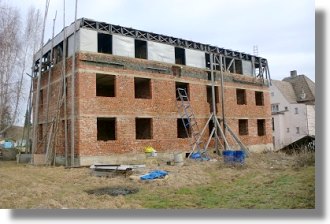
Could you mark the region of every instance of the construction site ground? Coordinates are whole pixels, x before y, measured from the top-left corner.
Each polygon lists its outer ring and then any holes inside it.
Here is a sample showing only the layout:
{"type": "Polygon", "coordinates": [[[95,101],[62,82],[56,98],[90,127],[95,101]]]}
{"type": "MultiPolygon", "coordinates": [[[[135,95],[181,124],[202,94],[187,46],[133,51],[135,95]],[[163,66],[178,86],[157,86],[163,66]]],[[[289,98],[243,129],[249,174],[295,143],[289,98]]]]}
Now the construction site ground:
{"type": "Polygon", "coordinates": [[[214,154],[211,161],[196,161],[189,159],[185,159],[183,165],[169,165],[164,161],[157,158],[147,158],[143,161],[146,167],[132,172],[133,177],[154,170],[164,170],[168,172],[168,178],[144,181],[134,178],[130,178],[130,174],[114,174],[109,177],[100,177],[91,175],[91,169],[87,167],[75,168],[36,166],[28,164],[18,164],[14,161],[0,161],[0,208],[30,208],[95,209],[118,208],[122,209],[145,208],[251,208],[259,209],[270,208],[315,208],[315,170],[314,153],[305,153],[290,155],[279,153],[268,152],[258,154],[252,153],[245,160],[245,165],[229,165],[224,163],[223,158],[214,154]],[[130,194],[114,196],[107,194],[107,189],[118,189],[123,191],[131,189],[130,194]]]}

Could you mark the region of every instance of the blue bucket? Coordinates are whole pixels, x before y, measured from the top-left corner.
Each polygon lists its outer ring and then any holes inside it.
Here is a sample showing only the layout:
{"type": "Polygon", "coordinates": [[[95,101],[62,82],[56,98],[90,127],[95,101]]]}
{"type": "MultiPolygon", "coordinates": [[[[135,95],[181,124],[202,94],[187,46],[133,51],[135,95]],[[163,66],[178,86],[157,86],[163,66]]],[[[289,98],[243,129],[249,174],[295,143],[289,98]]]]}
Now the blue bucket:
{"type": "Polygon", "coordinates": [[[235,151],[234,156],[234,160],[236,163],[240,163],[243,164],[245,160],[245,152],[241,150],[237,150],[239,151],[235,151]]]}
{"type": "Polygon", "coordinates": [[[230,150],[224,150],[222,154],[223,154],[224,162],[227,163],[232,163],[234,162],[235,152],[230,150]]]}

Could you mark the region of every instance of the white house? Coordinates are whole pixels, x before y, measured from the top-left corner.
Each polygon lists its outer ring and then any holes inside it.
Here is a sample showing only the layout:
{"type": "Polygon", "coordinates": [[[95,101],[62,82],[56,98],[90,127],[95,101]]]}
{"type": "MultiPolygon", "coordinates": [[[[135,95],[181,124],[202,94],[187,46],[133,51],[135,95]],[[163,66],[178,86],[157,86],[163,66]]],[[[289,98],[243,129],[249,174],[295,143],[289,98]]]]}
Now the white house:
{"type": "Polygon", "coordinates": [[[304,75],[297,75],[297,71],[295,70],[290,72],[290,77],[286,78],[281,81],[276,80],[272,80],[272,85],[270,86],[271,96],[272,121],[273,125],[273,142],[275,150],[279,150],[307,136],[315,138],[315,83],[304,75]]]}

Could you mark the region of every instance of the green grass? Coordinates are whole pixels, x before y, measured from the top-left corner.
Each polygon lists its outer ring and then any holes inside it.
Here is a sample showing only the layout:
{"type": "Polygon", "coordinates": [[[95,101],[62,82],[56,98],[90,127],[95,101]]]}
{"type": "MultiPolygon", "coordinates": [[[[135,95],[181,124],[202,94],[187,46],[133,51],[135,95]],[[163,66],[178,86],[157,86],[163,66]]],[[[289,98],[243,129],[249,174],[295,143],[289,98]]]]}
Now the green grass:
{"type": "Polygon", "coordinates": [[[269,209],[304,208],[314,208],[315,204],[315,188],[314,183],[315,171],[314,167],[309,167],[296,170],[277,171],[263,176],[261,171],[258,173],[251,173],[238,178],[233,181],[215,181],[206,185],[196,186],[188,188],[184,187],[177,189],[171,189],[167,190],[161,189],[151,192],[143,191],[138,194],[129,196],[127,200],[133,200],[140,203],[143,207],[150,208],[246,208],[269,209]],[[256,176],[261,177],[256,181],[256,176]]]}
{"type": "Polygon", "coordinates": [[[223,164],[221,159],[215,162],[199,162],[186,160],[184,166],[169,166],[159,160],[157,163],[147,164],[148,169],[163,169],[169,171],[169,177],[163,180],[146,182],[132,180],[123,176],[107,178],[91,176],[89,168],[67,169],[60,167],[47,167],[18,164],[14,161],[8,162],[0,160],[0,208],[91,208],[95,209],[160,208],[166,209],[217,208],[232,209],[236,208],[275,209],[291,209],[298,208],[311,209],[315,208],[315,168],[312,155],[289,156],[276,153],[268,153],[266,154],[253,154],[246,160],[246,164],[241,167],[233,167],[223,164]],[[118,197],[107,195],[89,195],[86,191],[105,187],[132,187],[140,189],[138,193],[118,197]]]}

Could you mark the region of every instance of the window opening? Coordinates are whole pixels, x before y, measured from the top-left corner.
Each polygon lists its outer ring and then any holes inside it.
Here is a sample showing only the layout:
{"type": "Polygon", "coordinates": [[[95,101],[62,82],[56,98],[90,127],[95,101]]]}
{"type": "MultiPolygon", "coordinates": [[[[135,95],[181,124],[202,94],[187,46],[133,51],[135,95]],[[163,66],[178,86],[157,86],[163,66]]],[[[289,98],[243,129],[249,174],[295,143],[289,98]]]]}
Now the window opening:
{"type": "Polygon", "coordinates": [[[144,41],[135,39],[135,58],[147,59],[147,41],[144,41]]]}
{"type": "Polygon", "coordinates": [[[242,105],[246,104],[246,90],[244,89],[236,89],[236,93],[237,103],[238,105],[242,105]]]}
{"type": "Polygon", "coordinates": [[[96,96],[109,97],[115,97],[115,82],[116,78],[114,75],[100,74],[96,74],[96,96]]]}
{"type": "Polygon", "coordinates": [[[259,120],[258,118],[257,122],[258,134],[258,136],[264,136],[265,134],[265,120],[263,119],[259,120]]]}
{"type": "Polygon", "coordinates": [[[239,135],[248,135],[248,120],[246,119],[239,119],[239,135]]]}
{"type": "Polygon", "coordinates": [[[134,78],[134,82],[135,98],[151,99],[152,98],[151,87],[151,80],[146,78],[134,78]]]}
{"type": "Polygon", "coordinates": [[[97,140],[99,141],[103,141],[116,140],[116,119],[114,118],[97,118],[97,140]]]}
{"type": "Polygon", "coordinates": [[[175,63],[178,64],[184,65],[186,64],[185,55],[185,50],[186,49],[182,48],[175,47],[175,63]]]}
{"type": "MultiPolygon", "coordinates": [[[[178,91],[177,90],[178,88],[185,89],[188,97],[190,99],[189,87],[189,83],[176,82],[175,85],[176,96],[177,100],[180,100],[179,97],[178,91]]],[[[184,101],[187,101],[186,97],[185,99],[184,97],[184,101]]]]}
{"type": "Polygon", "coordinates": [[[191,129],[187,118],[182,119],[180,118],[178,119],[177,120],[177,137],[180,138],[189,138],[191,135],[191,129]],[[187,126],[188,134],[188,136],[186,131],[185,129],[185,125],[187,126]]]}
{"type": "Polygon", "coordinates": [[[112,54],[112,35],[108,34],[100,33],[98,33],[98,51],[99,53],[103,53],[112,54]]]}
{"type": "Polygon", "coordinates": [[[152,119],[150,118],[137,118],[135,119],[136,127],[136,139],[152,139],[152,119]]]}
{"type": "Polygon", "coordinates": [[[263,106],[264,104],[264,99],[263,92],[256,91],[255,93],[255,97],[256,105],[259,106],[263,106]]]}

